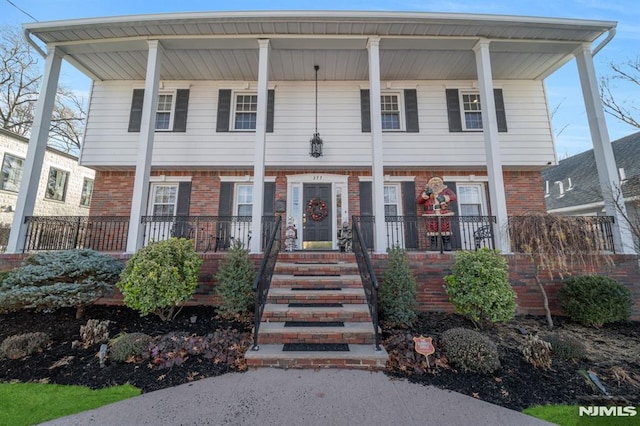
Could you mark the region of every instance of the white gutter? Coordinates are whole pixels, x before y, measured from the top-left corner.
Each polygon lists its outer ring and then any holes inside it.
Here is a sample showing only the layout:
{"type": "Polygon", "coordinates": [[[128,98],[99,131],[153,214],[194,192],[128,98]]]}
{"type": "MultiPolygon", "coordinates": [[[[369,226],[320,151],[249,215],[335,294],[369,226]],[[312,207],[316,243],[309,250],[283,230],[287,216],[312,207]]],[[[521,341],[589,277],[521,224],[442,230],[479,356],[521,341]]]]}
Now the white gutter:
{"type": "Polygon", "coordinates": [[[29,29],[25,28],[23,31],[23,36],[24,38],[30,46],[34,48],[42,57],[46,59],[46,54],[42,49],[41,47],[37,45],[33,39],[31,37],[31,32],[29,29]]]}
{"type": "Polygon", "coordinates": [[[612,40],[616,33],[616,28],[614,27],[608,31],[608,34],[606,38],[594,49],[593,49],[591,54],[593,58],[602,48],[603,48],[612,40]]]}

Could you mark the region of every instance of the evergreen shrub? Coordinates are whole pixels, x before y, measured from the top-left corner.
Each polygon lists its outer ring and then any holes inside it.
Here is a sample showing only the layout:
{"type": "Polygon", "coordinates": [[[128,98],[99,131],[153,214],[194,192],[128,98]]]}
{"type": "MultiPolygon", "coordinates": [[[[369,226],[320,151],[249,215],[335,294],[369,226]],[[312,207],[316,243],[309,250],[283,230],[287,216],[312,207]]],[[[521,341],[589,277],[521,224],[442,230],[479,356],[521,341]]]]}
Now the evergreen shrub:
{"type": "Polygon", "coordinates": [[[34,353],[43,351],[50,342],[50,338],[48,334],[41,332],[34,332],[32,333],[28,333],[10,336],[3,340],[0,344],[0,358],[18,359],[34,353]]]}
{"type": "Polygon", "coordinates": [[[582,360],[586,358],[586,348],[583,342],[577,338],[572,336],[556,333],[552,333],[543,337],[543,339],[551,344],[551,353],[565,360],[582,360]]]}
{"type": "Polygon", "coordinates": [[[231,246],[225,256],[220,262],[217,273],[215,277],[216,283],[216,292],[221,301],[217,311],[220,316],[224,318],[229,318],[248,319],[249,315],[253,312],[255,303],[255,294],[253,290],[253,283],[256,274],[254,265],[247,250],[243,248],[242,242],[236,240],[231,246]]]}
{"type": "Polygon", "coordinates": [[[191,298],[195,291],[198,283],[198,277],[202,259],[194,250],[190,240],[183,238],[171,238],[167,240],[151,243],[137,252],[128,260],[117,284],[124,297],[125,305],[140,312],[141,316],[145,316],[153,312],[164,321],[172,321],[179,313],[181,304],[191,298]]]}
{"type": "Polygon", "coordinates": [[[124,333],[117,336],[110,342],[109,351],[109,358],[116,362],[124,362],[137,361],[141,359],[145,359],[149,357],[149,351],[153,341],[152,337],[146,334],[137,332],[131,333],[124,333]]]}
{"type": "Polygon", "coordinates": [[[444,332],[441,337],[441,343],[446,354],[448,360],[452,365],[467,371],[485,373],[490,373],[496,370],[500,367],[500,362],[496,345],[483,334],[474,330],[459,327],[450,329],[444,332]]]}
{"type": "Polygon", "coordinates": [[[487,321],[491,323],[507,321],[515,316],[516,302],[516,294],[508,282],[508,264],[498,251],[484,248],[475,251],[460,251],[456,253],[451,275],[445,277],[445,290],[449,296],[449,300],[454,306],[457,313],[467,316],[476,326],[480,326],[487,321]]]}
{"type": "Polygon", "coordinates": [[[22,266],[11,271],[0,283],[0,313],[28,309],[48,312],[65,307],[73,307],[77,309],[77,318],[81,317],[86,306],[112,291],[123,266],[122,262],[108,255],[87,249],[75,250],[70,250],[36,253],[27,258],[22,266]]]}
{"type": "Polygon", "coordinates": [[[598,328],[604,324],[628,320],[631,314],[631,309],[633,302],[631,292],[627,287],[608,277],[600,275],[585,275],[566,278],[563,285],[558,291],[558,296],[563,310],[575,321],[586,326],[598,328]]]}
{"type": "Polygon", "coordinates": [[[417,318],[416,309],[416,280],[410,268],[410,265],[405,250],[398,247],[388,249],[388,261],[383,274],[378,293],[378,305],[380,309],[381,319],[385,321],[390,327],[408,327],[412,325],[417,318]]]}

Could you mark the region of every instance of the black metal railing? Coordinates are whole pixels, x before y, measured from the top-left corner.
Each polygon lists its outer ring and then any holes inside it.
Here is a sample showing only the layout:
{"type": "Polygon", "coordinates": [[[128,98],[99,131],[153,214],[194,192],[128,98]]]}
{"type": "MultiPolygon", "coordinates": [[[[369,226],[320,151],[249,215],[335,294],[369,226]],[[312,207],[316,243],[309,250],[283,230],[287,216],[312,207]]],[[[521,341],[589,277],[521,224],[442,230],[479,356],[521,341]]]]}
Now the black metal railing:
{"type": "Polygon", "coordinates": [[[117,216],[31,216],[24,218],[27,226],[23,251],[65,250],[79,248],[93,249],[98,251],[121,252],[125,251],[129,224],[129,217],[117,216]]]}
{"type": "MultiPolygon", "coordinates": [[[[482,247],[495,248],[493,228],[497,220],[492,216],[446,216],[435,215],[431,216],[385,216],[386,247],[400,247],[409,251],[436,251],[440,252],[458,250],[475,250],[482,247]]],[[[361,234],[367,248],[371,250],[373,246],[374,225],[375,221],[374,216],[361,216],[353,218],[360,224],[361,234]]]]}
{"type": "MultiPolygon", "coordinates": [[[[592,242],[593,252],[604,252],[615,253],[615,247],[612,227],[614,223],[614,217],[610,216],[560,216],[565,220],[573,220],[578,224],[581,231],[580,237],[592,242]]],[[[529,216],[511,216],[508,218],[509,222],[509,228],[521,226],[526,226],[526,222],[530,217],[529,216]]],[[[512,240],[512,249],[515,253],[523,251],[512,240]]]]}
{"type": "Polygon", "coordinates": [[[352,248],[355,255],[368,306],[375,334],[375,347],[376,351],[381,351],[380,342],[378,307],[378,290],[379,286],[368,252],[364,236],[360,227],[360,221],[354,216],[352,220],[352,248]]]}
{"type": "Polygon", "coordinates": [[[269,227],[269,234],[260,268],[253,283],[253,289],[255,293],[255,307],[254,330],[254,340],[252,349],[256,351],[259,350],[258,338],[258,334],[262,316],[265,306],[273,274],[279,253],[281,249],[281,216],[274,217],[274,221],[269,227]]]}

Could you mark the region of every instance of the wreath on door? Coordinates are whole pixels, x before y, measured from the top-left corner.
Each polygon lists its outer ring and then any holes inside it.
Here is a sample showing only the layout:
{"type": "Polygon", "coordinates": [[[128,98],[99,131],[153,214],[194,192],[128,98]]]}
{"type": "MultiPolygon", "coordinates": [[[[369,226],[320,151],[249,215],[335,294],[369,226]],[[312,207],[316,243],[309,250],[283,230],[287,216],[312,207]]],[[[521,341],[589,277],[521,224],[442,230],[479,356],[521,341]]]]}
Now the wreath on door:
{"type": "Polygon", "coordinates": [[[328,210],[326,202],[319,198],[313,198],[308,201],[306,211],[306,216],[315,221],[320,221],[324,219],[328,214],[328,210]]]}

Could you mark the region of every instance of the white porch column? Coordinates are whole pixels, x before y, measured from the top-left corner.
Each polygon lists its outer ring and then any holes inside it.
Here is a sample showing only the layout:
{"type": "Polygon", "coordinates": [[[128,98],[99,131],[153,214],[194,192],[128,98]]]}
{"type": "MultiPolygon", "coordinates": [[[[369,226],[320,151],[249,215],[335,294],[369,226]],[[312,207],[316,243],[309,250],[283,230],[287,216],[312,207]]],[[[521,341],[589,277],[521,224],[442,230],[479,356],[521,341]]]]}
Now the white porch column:
{"type": "Polygon", "coordinates": [[[494,91],[489,49],[490,41],[481,39],[474,47],[477,69],[482,115],[484,140],[489,188],[491,211],[496,218],[497,223],[494,227],[494,232],[496,248],[503,253],[511,252],[507,231],[508,221],[504,183],[495,107],[494,91]]]}
{"type": "Polygon", "coordinates": [[[25,217],[33,215],[47,144],[52,114],[54,106],[63,53],[55,47],[49,47],[45,63],[44,77],[37,102],[23,172],[10,234],[5,253],[17,253],[22,252],[26,233],[27,226],[24,222],[25,217]]]}
{"type": "Polygon", "coordinates": [[[259,48],[259,57],[258,80],[256,124],[256,134],[254,162],[254,176],[252,198],[252,223],[251,227],[252,235],[250,246],[251,253],[260,253],[262,249],[261,245],[262,239],[262,223],[264,195],[265,157],[268,86],[269,79],[268,70],[269,63],[270,43],[268,39],[258,40],[259,48]]]}
{"type": "Polygon", "coordinates": [[[373,209],[375,221],[374,240],[374,252],[379,253],[385,253],[387,248],[384,203],[384,179],[382,139],[381,106],[380,101],[381,97],[380,78],[380,60],[379,49],[380,37],[371,37],[368,41],[369,76],[370,94],[371,135],[372,143],[372,189],[373,209]]]}
{"type": "Polygon", "coordinates": [[[622,213],[616,206],[613,198],[620,189],[620,180],[618,176],[616,163],[609,137],[599,92],[596,74],[590,44],[586,43],[574,53],[576,60],[592,141],[597,171],[604,201],[606,214],[614,217],[615,221],[612,229],[615,247],[617,253],[631,254],[635,253],[633,241],[628,222],[624,218],[626,210],[622,193],[619,202],[622,213]]]}
{"type": "Polygon", "coordinates": [[[142,113],[135,175],[127,242],[126,253],[134,253],[144,245],[144,228],[141,224],[141,218],[146,212],[148,203],[149,181],[154,140],[155,126],[155,118],[157,106],[158,90],[160,75],[160,68],[162,57],[162,46],[158,40],[148,40],[149,46],[142,113]]]}

